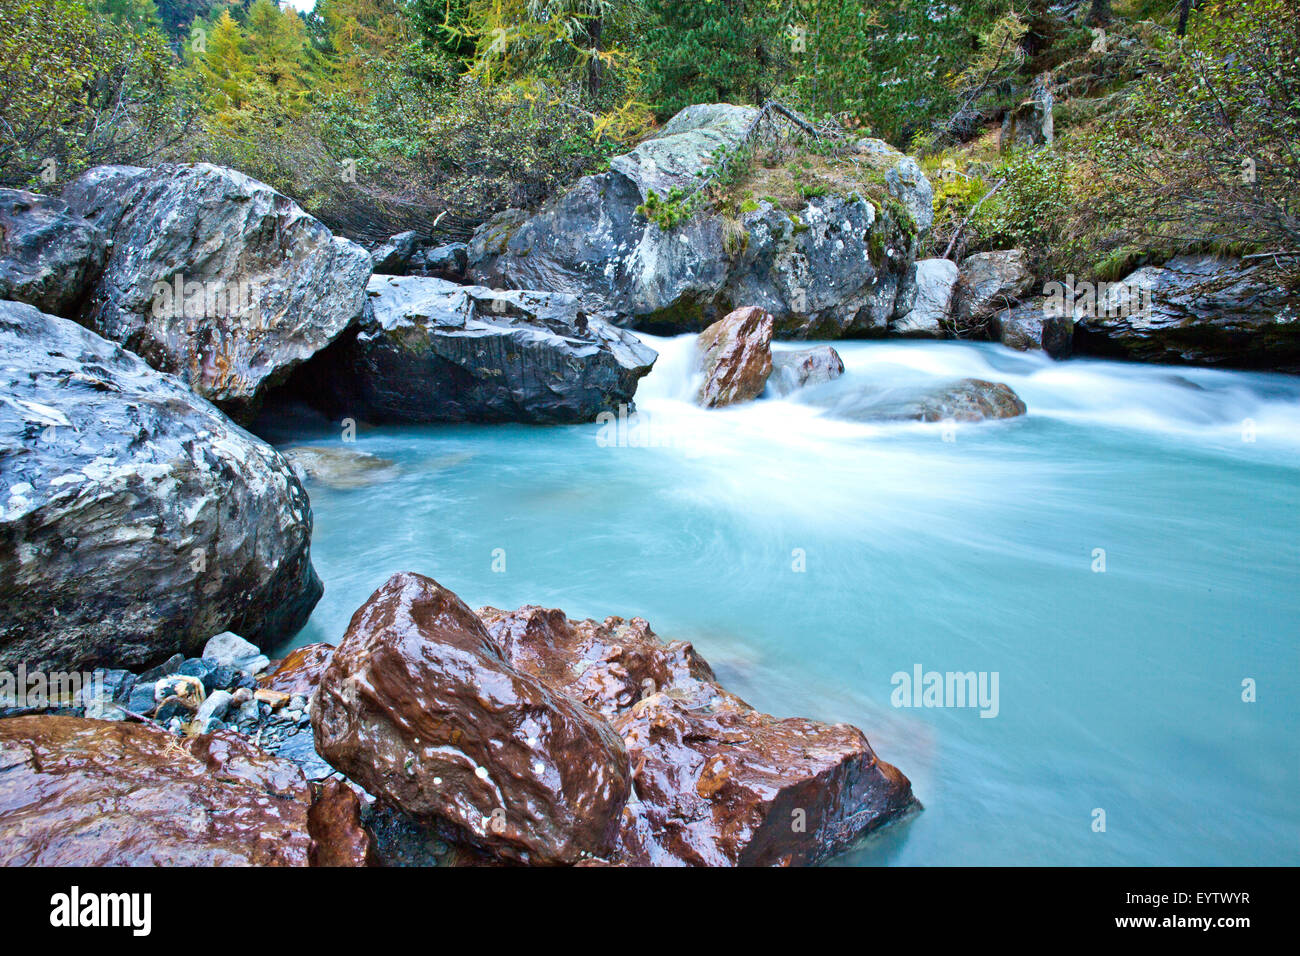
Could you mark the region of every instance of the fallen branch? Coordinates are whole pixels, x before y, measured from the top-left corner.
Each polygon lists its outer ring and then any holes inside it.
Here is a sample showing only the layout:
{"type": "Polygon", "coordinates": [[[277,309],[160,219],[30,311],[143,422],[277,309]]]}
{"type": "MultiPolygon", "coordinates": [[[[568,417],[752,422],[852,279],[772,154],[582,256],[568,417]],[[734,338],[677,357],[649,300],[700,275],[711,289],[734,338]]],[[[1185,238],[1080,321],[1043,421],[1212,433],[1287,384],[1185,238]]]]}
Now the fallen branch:
{"type": "Polygon", "coordinates": [[[945,259],[949,257],[955,244],[982,204],[995,193],[1006,183],[1007,179],[1003,177],[997,181],[989,191],[977,201],[955,231],[941,257],[945,259]]]}

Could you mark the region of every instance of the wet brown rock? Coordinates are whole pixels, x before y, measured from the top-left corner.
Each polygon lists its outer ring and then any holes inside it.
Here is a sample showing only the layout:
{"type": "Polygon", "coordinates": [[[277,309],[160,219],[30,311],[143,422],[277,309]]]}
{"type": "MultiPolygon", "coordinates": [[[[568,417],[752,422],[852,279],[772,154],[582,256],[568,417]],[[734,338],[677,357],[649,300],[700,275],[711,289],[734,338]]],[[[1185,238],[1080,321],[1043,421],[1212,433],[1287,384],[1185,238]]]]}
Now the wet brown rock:
{"type": "Polygon", "coordinates": [[[757,307],[745,307],[732,312],[700,333],[697,343],[700,365],[705,377],[696,397],[697,403],[705,407],[719,407],[754,399],[762,392],[772,370],[771,342],[774,322],[772,315],[757,307]]]}
{"type": "Polygon", "coordinates": [[[310,865],[317,867],[351,867],[379,865],[373,838],[362,823],[360,798],[348,785],[336,779],[330,779],[313,787],[313,800],[308,815],[308,827],[311,838],[309,853],[310,865]]]}
{"type": "Polygon", "coordinates": [[[334,650],[334,646],[324,643],[313,643],[294,649],[271,671],[258,677],[259,688],[292,697],[298,695],[309,697],[319,683],[321,676],[334,650]]]}
{"type": "Polygon", "coordinates": [[[459,839],[511,860],[535,863],[574,863],[589,854],[604,855],[611,846],[629,790],[628,758],[620,738],[600,715],[552,690],[540,679],[511,665],[472,610],[430,578],[398,573],[358,609],[322,677],[311,715],[319,754],[368,791],[424,824],[451,824],[459,839]]]}
{"type": "Polygon", "coordinates": [[[31,716],[0,720],[0,864],[53,866],[208,865],[296,866],[308,863],[308,789],[301,772],[293,763],[267,755],[237,735],[226,731],[182,741],[153,726],[58,716],[31,716]]]}
{"type": "Polygon", "coordinates": [[[510,612],[485,607],[478,612],[504,655],[517,668],[604,713],[623,738],[632,762],[634,798],[624,810],[619,849],[609,860],[630,865],[787,865],[816,863],[851,845],[858,837],[908,811],[915,803],[907,777],[876,757],[862,731],[845,724],[832,725],[798,718],[781,720],[761,713],[719,686],[709,666],[686,641],[662,642],[644,620],[569,621],[562,611],[529,606],[510,612]]]}

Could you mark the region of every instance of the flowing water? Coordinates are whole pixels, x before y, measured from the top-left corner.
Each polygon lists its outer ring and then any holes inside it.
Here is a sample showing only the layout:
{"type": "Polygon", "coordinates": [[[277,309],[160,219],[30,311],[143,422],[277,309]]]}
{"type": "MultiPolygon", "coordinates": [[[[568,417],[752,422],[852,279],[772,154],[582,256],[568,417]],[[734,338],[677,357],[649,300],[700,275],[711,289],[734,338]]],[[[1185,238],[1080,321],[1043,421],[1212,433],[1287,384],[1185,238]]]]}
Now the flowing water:
{"type": "Polygon", "coordinates": [[[692,406],[691,337],[644,339],[662,356],[636,396],[640,414],[629,422],[566,427],[474,426],[363,429],[345,446],[337,428],[272,421],[261,430],[276,442],[355,448],[395,462],[366,488],[309,482],[316,520],[313,553],[326,593],[297,643],[339,640],[353,611],[394,571],[431,575],[471,604],[560,606],[573,617],[643,616],[662,637],[692,640],[727,687],[766,712],[851,722],[864,729],[878,753],[907,773],[926,810],[876,834],[836,862],[851,864],[1294,864],[1300,861],[1300,507],[1300,380],[1279,376],[1077,360],[1061,363],[987,344],[835,342],[848,368],[841,380],[800,395],[709,412],[692,406]],[[1007,382],[1029,406],[1027,417],[976,425],[871,424],[833,418],[822,406],[869,406],[880,389],[969,377],[1007,382]],[[895,674],[931,670],[997,675],[997,707],[894,707],[895,674]],[[1242,700],[1249,679],[1258,699],[1242,700]]]}

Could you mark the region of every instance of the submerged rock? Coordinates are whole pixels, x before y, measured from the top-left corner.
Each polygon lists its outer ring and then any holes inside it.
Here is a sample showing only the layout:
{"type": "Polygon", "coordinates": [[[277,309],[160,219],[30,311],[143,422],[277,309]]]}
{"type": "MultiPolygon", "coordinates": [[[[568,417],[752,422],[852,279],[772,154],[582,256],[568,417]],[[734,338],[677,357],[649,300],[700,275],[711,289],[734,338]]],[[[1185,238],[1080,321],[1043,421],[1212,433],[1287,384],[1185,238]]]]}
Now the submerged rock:
{"type": "Polygon", "coordinates": [[[1106,288],[1093,310],[1079,309],[1075,315],[1075,340],[1078,351],[1148,362],[1208,365],[1300,373],[1300,292],[1265,265],[1248,266],[1239,260],[1199,255],[1175,258],[1161,267],[1144,267],[1106,288]]]}
{"type": "Polygon", "coordinates": [[[600,412],[631,404],[639,379],[648,373],[657,355],[631,334],[587,313],[575,296],[524,291],[496,291],[478,286],[460,286],[435,278],[375,276],[370,282],[368,311],[355,342],[340,359],[346,407],[359,417],[378,422],[522,422],[546,424],[589,422],[600,412]]]}
{"type": "Polygon", "coordinates": [[[633,771],[633,795],[623,813],[618,850],[609,860],[628,865],[783,865],[816,863],[851,845],[864,834],[916,806],[907,777],[877,758],[860,730],[844,724],[831,725],[797,718],[782,720],[760,713],[719,686],[710,667],[686,641],[661,642],[643,618],[570,621],[562,611],[528,606],[510,612],[485,607],[477,612],[512,665],[606,716],[625,740],[633,771]]]}
{"type": "Polygon", "coordinates": [[[460,840],[508,859],[533,863],[575,863],[586,856],[609,853],[629,791],[627,754],[618,735],[599,714],[550,690],[541,680],[512,666],[478,619],[455,595],[420,574],[397,574],[382,587],[357,612],[322,677],[311,715],[318,750],[331,764],[367,790],[422,823],[449,825],[460,840]]]}
{"type": "Polygon", "coordinates": [[[766,390],[779,397],[808,386],[822,384],[840,377],[844,372],[844,364],[838,352],[829,345],[816,348],[796,351],[777,350],[772,352],[772,372],[766,383],[766,390]]]}
{"type": "Polygon", "coordinates": [[[359,450],[327,445],[317,446],[294,446],[280,450],[294,468],[295,472],[304,483],[314,479],[331,488],[345,490],[365,487],[388,480],[397,472],[393,461],[359,450]]]}
{"type": "Polygon", "coordinates": [[[138,358],[70,321],[49,316],[27,305],[0,302],[0,561],[0,667],[71,669],[97,665],[141,669],[178,650],[191,657],[209,637],[229,628],[262,645],[287,638],[302,627],[323,590],[310,562],[311,509],[306,493],[286,461],[269,446],[249,435],[171,376],[157,373],[138,358]]]}
{"type": "Polygon", "coordinates": [[[0,299],[24,302],[51,314],[71,318],[102,270],[106,252],[106,236],[100,228],[71,213],[63,200],[13,189],[0,189],[0,299]]]}
{"type": "Polygon", "coordinates": [[[69,184],[63,195],[71,208],[106,231],[113,243],[103,273],[82,315],[85,325],[142,356],[157,369],[178,374],[198,393],[236,415],[251,415],[264,388],[284,380],[290,370],[332,342],[359,315],[371,259],[362,247],[337,236],[283,195],[237,171],[202,163],[144,168],[116,166],[96,167],[69,184]]]}
{"type": "Polygon", "coordinates": [[[773,331],[773,317],[760,308],[748,307],[734,311],[702,332],[697,339],[698,362],[705,377],[696,394],[696,402],[703,407],[719,407],[751,400],[761,394],[772,370],[771,342],[773,331]]]}
{"type": "MultiPolygon", "coordinates": [[[[734,220],[706,209],[667,229],[637,210],[693,194],[722,150],[736,150],[760,115],[754,107],[699,103],[684,109],[627,154],[611,159],[609,172],[584,178],[532,217],[513,209],[483,225],[469,244],[469,277],[486,285],[558,291],[578,295],[593,308],[620,316],[618,321],[654,332],[699,331],[743,302],[772,312],[778,332],[798,338],[884,332],[917,246],[916,237],[929,227],[932,216],[930,184],[914,161],[885,146],[863,152],[863,161],[884,184],[881,203],[858,194],[814,196],[790,211],[763,200],[734,220]]],[[[779,136],[764,125],[761,137],[779,136]]]]}
{"type": "Polygon", "coordinates": [[[313,857],[329,865],[352,864],[365,840],[359,817],[333,802],[310,820],[312,794],[295,764],[266,755],[228,730],[182,741],[151,725],[51,716],[0,719],[0,865],[73,866],[303,866],[313,857]]]}
{"type": "Polygon", "coordinates": [[[1026,405],[1008,385],[976,379],[965,379],[939,386],[911,386],[884,388],[869,386],[850,392],[831,395],[813,394],[809,400],[828,409],[828,414],[836,417],[868,422],[913,421],[931,422],[950,421],[967,423],[993,419],[1011,418],[1026,414],[1026,405]]]}

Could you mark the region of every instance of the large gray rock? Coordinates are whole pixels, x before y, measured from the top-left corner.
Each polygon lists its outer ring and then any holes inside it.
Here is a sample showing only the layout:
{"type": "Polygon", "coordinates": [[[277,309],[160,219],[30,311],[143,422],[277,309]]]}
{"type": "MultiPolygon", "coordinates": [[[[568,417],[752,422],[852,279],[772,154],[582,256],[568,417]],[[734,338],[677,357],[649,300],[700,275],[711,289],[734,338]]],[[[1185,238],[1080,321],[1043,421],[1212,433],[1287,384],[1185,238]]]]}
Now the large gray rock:
{"type": "Polygon", "coordinates": [[[383,275],[409,275],[432,276],[456,282],[464,282],[467,265],[467,244],[458,242],[434,246],[414,230],[397,234],[372,251],[373,272],[383,275]]]}
{"type": "Polygon", "coordinates": [[[1300,373],[1300,292],[1291,288],[1265,264],[1249,266],[1239,260],[1199,255],[1175,258],[1161,267],[1144,267],[1101,291],[1092,309],[1076,300],[1074,332],[1076,351],[1151,362],[1211,365],[1300,373]]]}
{"type": "Polygon", "coordinates": [[[344,350],[339,378],[351,382],[348,409],[366,420],[393,422],[492,422],[571,423],[592,421],[602,410],[616,410],[620,404],[631,405],[638,380],[648,373],[657,356],[631,334],[586,313],[575,296],[527,291],[496,291],[476,286],[460,286],[437,278],[374,276],[369,285],[369,301],[356,341],[344,350]]]}
{"type": "Polygon", "coordinates": [[[292,369],[332,342],[359,315],[370,270],[370,257],[359,245],[338,237],[281,193],[236,171],[206,164],[145,168],[114,166],[92,169],[67,186],[63,196],[71,208],[105,230],[113,242],[102,276],[81,317],[84,325],[144,357],[155,368],[180,375],[199,394],[241,418],[252,413],[263,390],[284,380],[292,369]]]}
{"type": "Polygon", "coordinates": [[[1023,100],[1006,112],[999,136],[999,150],[1005,153],[1019,148],[1049,145],[1054,142],[1054,129],[1052,76],[1045,73],[1036,78],[1030,85],[1023,100]]]}
{"type": "Polygon", "coordinates": [[[667,230],[636,211],[652,196],[691,195],[721,150],[735,149],[758,114],[755,108],[706,103],[684,109],[651,138],[611,161],[608,173],[586,177],[531,218],[513,209],[480,226],[469,246],[469,277],[490,286],[557,291],[581,296],[590,307],[616,315],[620,323],[653,331],[698,331],[739,306],[757,306],[773,314],[777,332],[794,337],[836,337],[847,334],[884,334],[916,249],[916,237],[932,220],[930,185],[915,162],[887,148],[866,160],[884,176],[888,201],[879,204],[857,194],[813,196],[798,210],[782,210],[764,201],[732,221],[705,209],[667,230]]]}
{"type": "Polygon", "coordinates": [[[958,277],[958,266],[948,259],[925,259],[916,262],[905,296],[900,296],[898,316],[890,326],[894,334],[907,337],[942,337],[953,329],[951,307],[954,290],[958,277]]]}
{"type": "Polygon", "coordinates": [[[106,249],[106,238],[102,230],[70,212],[62,200],[13,189],[0,189],[0,299],[25,302],[51,314],[71,317],[102,270],[106,249]]]}
{"type": "Polygon", "coordinates": [[[951,307],[958,332],[977,331],[987,326],[988,321],[997,313],[1019,302],[1029,289],[1033,279],[1025,253],[1020,248],[973,254],[961,263],[957,284],[954,288],[951,307]]]}
{"type": "Polygon", "coordinates": [[[264,646],[292,635],[304,624],[322,589],[310,562],[311,509],[305,492],[286,461],[269,446],[249,435],[171,376],[158,373],[136,357],[70,321],[49,316],[23,304],[0,302],[0,647],[0,669],[24,662],[29,668],[72,669],[94,665],[124,667],[138,671],[177,651],[192,656],[213,634],[231,629],[264,646]]]}

